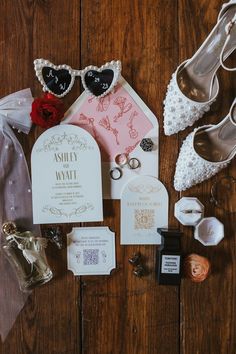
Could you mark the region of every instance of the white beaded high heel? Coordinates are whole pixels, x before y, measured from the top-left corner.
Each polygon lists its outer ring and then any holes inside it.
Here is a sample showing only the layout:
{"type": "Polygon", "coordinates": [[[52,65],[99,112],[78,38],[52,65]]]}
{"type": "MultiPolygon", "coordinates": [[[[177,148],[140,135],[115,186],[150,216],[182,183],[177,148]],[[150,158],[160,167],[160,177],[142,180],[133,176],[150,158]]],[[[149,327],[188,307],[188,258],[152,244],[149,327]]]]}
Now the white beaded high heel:
{"type": "Polygon", "coordinates": [[[174,186],[177,191],[183,191],[205,180],[210,178],[227,166],[234,157],[236,153],[236,97],[229,112],[229,113],[219,124],[203,126],[196,129],[188,135],[182,145],[176,165],[175,177],[174,178],[174,186]]]}
{"type": "Polygon", "coordinates": [[[181,64],[173,75],[168,87],[167,93],[164,102],[164,131],[167,136],[178,132],[193,124],[197,120],[203,116],[205,112],[209,111],[211,104],[215,101],[219,91],[219,85],[216,73],[220,66],[229,71],[235,71],[236,68],[229,68],[224,65],[224,62],[227,58],[236,48],[236,0],[233,0],[223,5],[222,9],[219,14],[218,21],[216,25],[205,41],[192,58],[181,64]]]}

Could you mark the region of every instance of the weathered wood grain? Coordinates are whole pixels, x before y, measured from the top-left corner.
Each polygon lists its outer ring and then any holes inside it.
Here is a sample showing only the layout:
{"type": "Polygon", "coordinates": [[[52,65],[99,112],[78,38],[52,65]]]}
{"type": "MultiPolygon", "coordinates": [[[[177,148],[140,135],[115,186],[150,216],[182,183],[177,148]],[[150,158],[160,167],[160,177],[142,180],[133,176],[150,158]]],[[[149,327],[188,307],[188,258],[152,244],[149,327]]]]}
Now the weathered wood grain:
{"type": "MultiPolygon", "coordinates": [[[[116,233],[117,270],[109,277],[91,278],[83,278],[82,296],[83,300],[83,315],[82,319],[84,335],[83,346],[85,354],[124,354],[142,354],[165,353],[170,352],[174,354],[179,352],[179,293],[178,288],[164,287],[158,286],[155,277],[155,256],[156,246],[120,246],[119,201],[113,205],[115,217],[107,215],[104,224],[109,225],[116,233]],[[134,252],[139,250],[142,254],[150,271],[149,277],[141,279],[136,279],[132,273],[132,266],[128,263],[128,259],[134,252]]],[[[94,64],[99,66],[105,62],[114,59],[121,59],[123,68],[122,74],[159,118],[160,128],[160,178],[166,185],[170,194],[171,205],[170,210],[170,225],[178,225],[173,218],[173,204],[177,196],[172,187],[170,174],[172,170],[177,150],[178,142],[177,137],[168,139],[163,138],[162,117],[162,102],[170,73],[174,70],[178,57],[178,46],[177,41],[178,27],[177,22],[173,20],[177,11],[177,1],[111,1],[82,1],[82,35],[81,60],[82,66],[94,64]]]]}
{"type": "MultiPolygon", "coordinates": [[[[34,74],[33,60],[37,58],[45,58],[59,64],[67,63],[74,67],[80,67],[80,1],[76,0],[65,1],[61,0],[41,1],[16,0],[16,1],[2,0],[0,4],[0,46],[1,50],[0,63],[1,82],[0,91],[0,96],[28,87],[32,88],[33,96],[42,95],[42,89],[34,74]]],[[[80,296],[80,283],[79,278],[75,278],[72,273],[66,270],[66,250],[59,251],[51,246],[48,252],[50,264],[55,274],[54,280],[44,286],[33,291],[24,309],[18,317],[16,323],[4,344],[0,346],[0,354],[24,354],[29,353],[40,354],[74,354],[81,353],[80,318],[79,312],[80,296]]],[[[19,135],[29,163],[31,149],[37,137],[44,131],[34,127],[28,137],[19,135]]],[[[68,108],[79,94],[79,83],[76,82],[74,89],[64,101],[68,108]]],[[[71,231],[71,225],[66,225],[63,229],[64,233],[71,231]]]]}
{"type": "MultiPolygon", "coordinates": [[[[192,128],[187,129],[177,136],[165,137],[163,131],[162,103],[171,74],[184,59],[192,56],[214,25],[223,0],[100,0],[0,0],[0,70],[1,76],[0,97],[29,86],[36,97],[43,92],[33,72],[33,59],[43,57],[57,64],[66,63],[77,69],[93,64],[98,66],[113,59],[121,59],[123,67],[122,74],[157,116],[160,127],[160,179],[167,187],[170,199],[169,226],[184,230],[183,249],[185,253],[199,253],[210,258],[213,271],[211,277],[203,283],[197,285],[183,279],[181,288],[158,286],[155,277],[155,246],[120,246],[120,203],[116,201],[104,201],[104,222],[95,224],[109,226],[116,234],[117,267],[110,276],[76,277],[66,270],[66,250],[58,251],[51,244],[48,251],[49,261],[55,273],[55,280],[33,292],[4,344],[0,344],[0,354],[180,354],[235,354],[236,342],[235,320],[236,316],[235,298],[236,290],[235,273],[236,269],[235,230],[235,214],[228,215],[215,207],[209,202],[211,184],[225,174],[235,175],[235,163],[213,179],[189,190],[181,195],[198,197],[205,205],[205,216],[217,216],[225,225],[225,238],[218,247],[207,248],[194,240],[192,230],[187,227],[181,227],[173,216],[174,204],[180,196],[173,190],[173,177],[179,146],[192,128]],[[128,259],[135,251],[141,251],[150,275],[141,279],[134,277],[128,259]]],[[[218,122],[228,111],[236,91],[235,75],[220,70],[220,96],[210,112],[194,126],[218,122]]],[[[28,137],[19,134],[30,168],[30,153],[35,140],[44,130],[34,127],[28,137]]],[[[76,80],[72,91],[64,98],[65,106],[69,106],[80,94],[80,81],[76,80]]],[[[64,235],[70,231],[73,225],[69,224],[62,227],[64,235]]],[[[235,56],[228,63],[235,66],[235,56]]]]}
{"type": "MultiPolygon", "coordinates": [[[[183,248],[186,253],[196,253],[208,257],[212,264],[212,274],[209,279],[201,284],[194,284],[187,280],[183,280],[181,288],[181,340],[180,353],[197,353],[234,354],[236,349],[235,334],[235,317],[236,313],[235,304],[235,298],[236,284],[234,274],[236,269],[234,240],[235,236],[235,214],[227,215],[219,209],[214,207],[210,202],[210,191],[212,184],[222,176],[230,174],[235,176],[235,163],[232,163],[229,169],[223,171],[213,178],[183,193],[184,196],[197,196],[205,206],[205,216],[215,216],[225,224],[225,239],[216,247],[205,247],[193,238],[193,230],[183,226],[184,236],[183,248]]],[[[224,1],[218,0],[213,2],[205,1],[184,0],[179,2],[179,17],[180,33],[179,38],[180,62],[189,57],[197,50],[215,24],[221,6],[224,1]]],[[[220,69],[219,77],[220,83],[220,93],[217,101],[208,114],[194,125],[194,127],[206,124],[216,124],[227,114],[235,94],[235,76],[220,69]]],[[[194,128],[190,128],[180,134],[182,139],[194,128]]]]}

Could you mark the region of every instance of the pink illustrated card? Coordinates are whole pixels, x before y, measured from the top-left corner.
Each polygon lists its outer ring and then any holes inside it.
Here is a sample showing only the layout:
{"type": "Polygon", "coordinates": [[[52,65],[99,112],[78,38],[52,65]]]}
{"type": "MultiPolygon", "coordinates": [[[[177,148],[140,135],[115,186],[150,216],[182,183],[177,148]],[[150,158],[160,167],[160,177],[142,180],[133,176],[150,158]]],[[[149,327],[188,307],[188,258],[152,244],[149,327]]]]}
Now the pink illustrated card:
{"type": "Polygon", "coordinates": [[[115,156],[121,152],[128,154],[139,144],[142,139],[153,127],[153,125],[130,95],[122,85],[118,84],[115,89],[115,92],[98,99],[94,97],[88,96],[86,98],[79,108],[70,118],[69,123],[78,125],[86,130],[93,135],[100,147],[103,161],[114,161],[115,156]]]}
{"type": "Polygon", "coordinates": [[[102,158],[103,178],[103,197],[106,199],[120,199],[121,190],[129,178],[138,174],[149,174],[158,177],[158,156],[157,152],[158,142],[158,123],[157,119],[129,84],[122,77],[114,89],[112,93],[98,99],[83,92],[67,112],[63,124],[67,123],[76,125],[88,131],[96,140],[100,148],[102,158]],[[125,154],[131,157],[137,158],[140,162],[140,168],[131,170],[127,167],[123,167],[122,176],[119,180],[114,180],[110,178],[110,170],[116,166],[115,157],[120,154],[125,154]],[[150,137],[154,143],[154,148],[152,152],[144,152],[139,145],[141,141],[144,137],[150,137]]]}

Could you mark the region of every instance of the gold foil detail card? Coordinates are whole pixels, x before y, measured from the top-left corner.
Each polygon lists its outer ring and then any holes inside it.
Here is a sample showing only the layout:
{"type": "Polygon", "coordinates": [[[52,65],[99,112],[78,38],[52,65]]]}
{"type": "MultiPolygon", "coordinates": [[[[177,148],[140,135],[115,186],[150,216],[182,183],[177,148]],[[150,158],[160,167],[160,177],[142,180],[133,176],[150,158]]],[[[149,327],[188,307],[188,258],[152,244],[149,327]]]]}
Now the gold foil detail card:
{"type": "Polygon", "coordinates": [[[121,244],[161,244],[161,237],[157,232],[157,228],[164,228],[168,227],[168,194],[166,188],[157,178],[149,176],[139,176],[130,180],[123,189],[121,200],[121,244]]]}

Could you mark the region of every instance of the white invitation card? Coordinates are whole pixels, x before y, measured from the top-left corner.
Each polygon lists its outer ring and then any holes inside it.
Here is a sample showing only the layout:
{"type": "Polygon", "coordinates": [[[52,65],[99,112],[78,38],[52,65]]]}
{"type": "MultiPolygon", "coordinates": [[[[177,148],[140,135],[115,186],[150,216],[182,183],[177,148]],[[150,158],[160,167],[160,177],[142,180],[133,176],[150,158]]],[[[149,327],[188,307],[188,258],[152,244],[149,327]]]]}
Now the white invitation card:
{"type": "Polygon", "coordinates": [[[67,234],[67,257],[68,269],[72,271],[74,275],[101,275],[110,274],[111,270],[116,267],[115,246],[115,234],[107,227],[83,227],[81,228],[73,228],[70,234],[67,234]]]}
{"type": "Polygon", "coordinates": [[[33,215],[34,224],[60,223],[102,221],[103,219],[102,194],[101,169],[101,160],[99,148],[94,138],[85,130],[76,126],[70,125],[59,125],[45,131],[37,140],[33,148],[31,157],[32,179],[33,215]]]}
{"type": "Polygon", "coordinates": [[[168,228],[168,194],[165,187],[157,178],[149,176],[139,176],[130,180],[126,185],[123,190],[121,198],[121,244],[161,244],[161,236],[157,233],[157,228],[168,228]]]}

